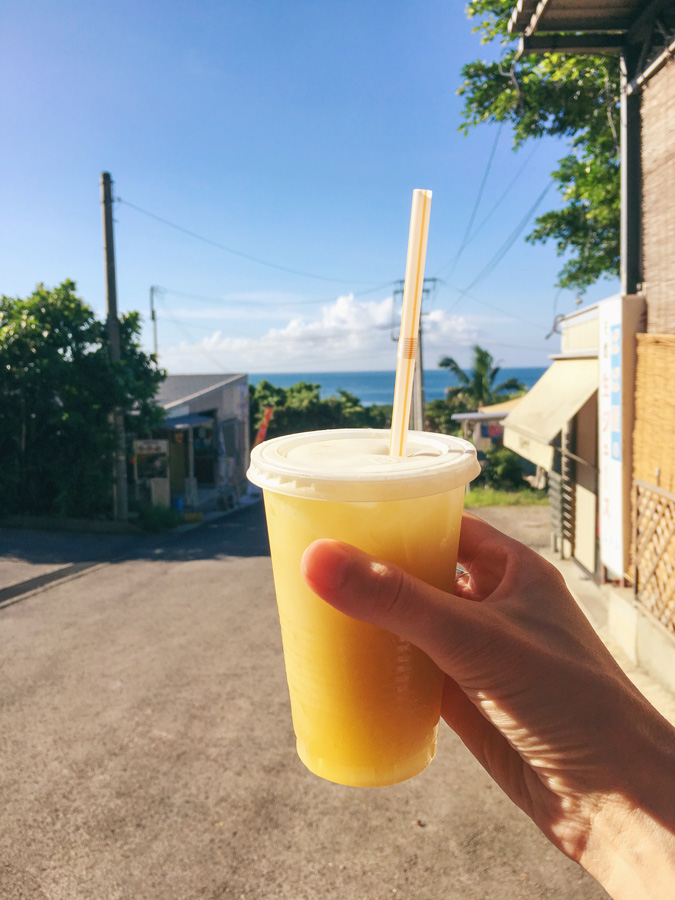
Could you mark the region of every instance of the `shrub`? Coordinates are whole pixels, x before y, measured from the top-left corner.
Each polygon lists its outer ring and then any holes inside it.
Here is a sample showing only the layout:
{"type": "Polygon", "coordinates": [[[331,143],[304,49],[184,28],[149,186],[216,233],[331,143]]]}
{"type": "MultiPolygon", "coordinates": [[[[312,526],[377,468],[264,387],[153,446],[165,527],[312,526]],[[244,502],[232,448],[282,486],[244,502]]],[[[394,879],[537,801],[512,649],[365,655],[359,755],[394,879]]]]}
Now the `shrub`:
{"type": "Polygon", "coordinates": [[[137,523],[144,530],[153,533],[157,533],[169,530],[177,526],[181,521],[181,514],[175,509],[157,505],[147,504],[139,504],[138,509],[138,516],[137,523]]]}
{"type": "Polygon", "coordinates": [[[505,489],[522,488],[527,486],[523,479],[522,459],[511,450],[502,447],[487,452],[485,464],[479,480],[488,485],[495,488],[505,489]]]}

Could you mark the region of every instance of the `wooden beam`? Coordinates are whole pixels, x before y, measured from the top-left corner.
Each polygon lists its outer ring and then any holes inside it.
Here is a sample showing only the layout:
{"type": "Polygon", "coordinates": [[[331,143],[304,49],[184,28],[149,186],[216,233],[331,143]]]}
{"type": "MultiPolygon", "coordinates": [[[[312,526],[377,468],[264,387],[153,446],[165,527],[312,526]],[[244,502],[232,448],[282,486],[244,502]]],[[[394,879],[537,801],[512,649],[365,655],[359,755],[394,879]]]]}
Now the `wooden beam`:
{"type": "Polygon", "coordinates": [[[523,53],[543,53],[552,52],[582,55],[619,54],[624,45],[625,39],[624,35],[618,34],[537,34],[521,37],[520,44],[523,53]]]}

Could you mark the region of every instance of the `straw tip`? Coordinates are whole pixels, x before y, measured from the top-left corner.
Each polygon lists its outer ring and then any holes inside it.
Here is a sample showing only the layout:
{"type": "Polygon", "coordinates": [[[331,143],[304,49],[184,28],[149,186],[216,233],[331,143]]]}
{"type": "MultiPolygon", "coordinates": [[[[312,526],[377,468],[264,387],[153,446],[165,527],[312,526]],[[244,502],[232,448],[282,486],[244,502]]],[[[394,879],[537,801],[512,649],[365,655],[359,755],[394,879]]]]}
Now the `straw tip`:
{"type": "Polygon", "coordinates": [[[414,189],[413,194],[420,196],[424,196],[428,199],[431,199],[432,195],[432,191],[427,189],[414,189]]]}

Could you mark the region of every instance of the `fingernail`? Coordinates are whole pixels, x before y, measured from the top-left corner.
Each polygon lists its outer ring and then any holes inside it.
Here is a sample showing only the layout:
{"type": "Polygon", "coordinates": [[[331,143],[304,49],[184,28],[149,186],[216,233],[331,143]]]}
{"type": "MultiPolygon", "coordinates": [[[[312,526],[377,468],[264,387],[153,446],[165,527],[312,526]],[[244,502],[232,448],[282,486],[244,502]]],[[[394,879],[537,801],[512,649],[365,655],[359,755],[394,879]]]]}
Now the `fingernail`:
{"type": "Polygon", "coordinates": [[[302,570],[307,579],[318,588],[328,590],[336,590],[343,586],[347,579],[352,562],[349,551],[337,542],[323,540],[315,542],[308,547],[303,556],[302,563],[302,570]]]}

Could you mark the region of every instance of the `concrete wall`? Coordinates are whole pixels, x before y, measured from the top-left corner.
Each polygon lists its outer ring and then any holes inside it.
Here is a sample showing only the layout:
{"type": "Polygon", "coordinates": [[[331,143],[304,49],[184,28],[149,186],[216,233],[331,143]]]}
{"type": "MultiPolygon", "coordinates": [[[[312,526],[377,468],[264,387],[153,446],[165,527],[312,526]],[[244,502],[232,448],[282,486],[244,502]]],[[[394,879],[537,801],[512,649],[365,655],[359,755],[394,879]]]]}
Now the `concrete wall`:
{"type": "Polygon", "coordinates": [[[632,589],[622,589],[606,585],[603,589],[603,597],[607,605],[607,628],[610,635],[628,656],[630,660],[645,670],[653,677],[663,682],[670,690],[675,691],[675,640],[660,623],[645,613],[635,604],[632,589]]]}

